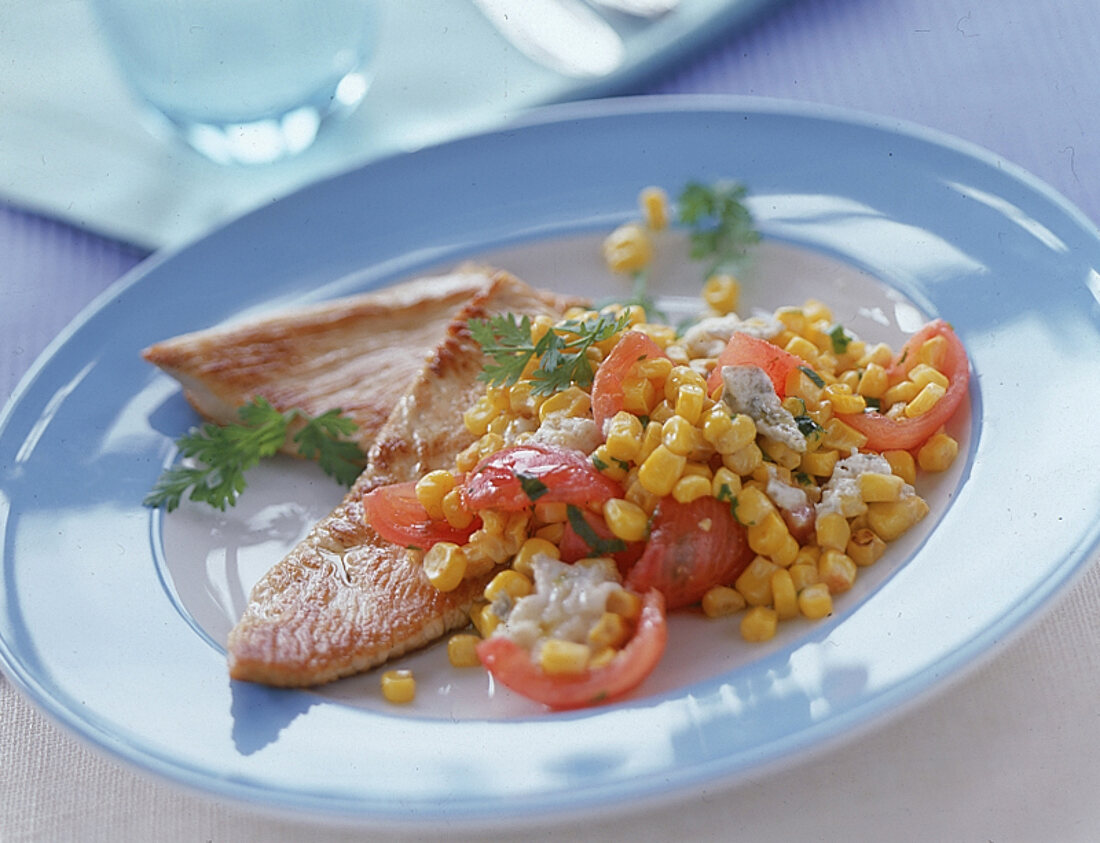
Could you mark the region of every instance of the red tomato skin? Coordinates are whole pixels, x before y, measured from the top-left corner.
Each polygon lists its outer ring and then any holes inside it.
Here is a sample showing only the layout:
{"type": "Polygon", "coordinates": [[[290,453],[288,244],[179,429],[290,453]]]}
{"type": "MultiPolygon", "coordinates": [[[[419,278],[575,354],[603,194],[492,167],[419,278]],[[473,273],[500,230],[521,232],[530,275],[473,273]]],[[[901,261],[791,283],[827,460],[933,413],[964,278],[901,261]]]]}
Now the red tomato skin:
{"type": "Polygon", "coordinates": [[[445,520],[433,520],[416,497],[414,481],[377,487],[366,493],[362,499],[365,521],[384,539],[400,546],[427,549],[437,542],[446,541],[464,545],[470,536],[482,524],[478,517],[467,527],[460,529],[453,527],[445,520]]]}
{"type": "Polygon", "coordinates": [[[736,521],[728,504],[709,496],[684,504],[667,497],[661,501],[655,513],[649,541],[643,555],[631,569],[625,580],[627,587],[640,592],[654,587],[663,593],[669,611],[697,603],[711,586],[732,584],[753,558],[744,527],[736,521]],[[700,524],[709,520],[709,529],[704,530],[700,524]]]}
{"type": "Polygon", "coordinates": [[[721,369],[726,366],[755,366],[763,370],[772,382],[777,396],[782,400],[786,395],[786,385],[789,374],[800,367],[809,367],[806,361],[766,340],[754,337],[741,332],[735,332],[719,356],[715,367],[708,378],[707,385],[708,391],[711,395],[722,383],[721,369]]]}
{"type": "MultiPolygon", "coordinates": [[[[570,523],[566,521],[562,538],[558,544],[562,561],[570,563],[597,555],[610,556],[616,563],[621,575],[625,576],[643,553],[646,546],[644,541],[624,542],[624,549],[608,554],[600,554],[593,550],[588,544],[574,529],[570,523]]],[[[602,516],[590,511],[582,511],[582,516],[596,535],[602,540],[615,541],[615,537],[602,516]]]]}
{"type": "Polygon", "coordinates": [[[906,374],[918,363],[917,351],[925,341],[935,336],[944,336],[948,343],[943,369],[950,382],[945,394],[931,410],[917,417],[895,420],[876,412],[837,415],[848,425],[867,436],[866,448],[877,450],[913,450],[918,448],[954,415],[967,393],[969,384],[969,362],[964,346],[948,323],[938,318],[927,324],[911,337],[902,348],[890,370],[891,375],[906,374]]]}
{"type": "Polygon", "coordinates": [[[468,509],[475,512],[486,509],[514,512],[531,507],[535,501],[562,502],[584,507],[603,504],[606,500],[623,495],[621,485],[600,472],[582,452],[548,445],[529,443],[506,448],[484,458],[469,474],[461,487],[463,498],[468,509]],[[546,488],[533,499],[525,490],[518,474],[535,479],[546,488]]]}
{"type": "Polygon", "coordinates": [[[639,619],[633,637],[608,665],[573,675],[548,675],[532,661],[531,654],[510,639],[495,634],[477,645],[477,656],[497,681],[519,694],[555,710],[575,709],[611,702],[637,687],[652,671],[663,655],[668,635],[664,599],[655,589],[645,594],[639,619]]]}
{"type": "Polygon", "coordinates": [[[666,354],[648,335],[631,330],[623,335],[600,364],[593,381],[591,392],[591,400],[593,417],[602,435],[607,421],[623,409],[622,384],[633,366],[642,359],[665,358],[666,354]]]}

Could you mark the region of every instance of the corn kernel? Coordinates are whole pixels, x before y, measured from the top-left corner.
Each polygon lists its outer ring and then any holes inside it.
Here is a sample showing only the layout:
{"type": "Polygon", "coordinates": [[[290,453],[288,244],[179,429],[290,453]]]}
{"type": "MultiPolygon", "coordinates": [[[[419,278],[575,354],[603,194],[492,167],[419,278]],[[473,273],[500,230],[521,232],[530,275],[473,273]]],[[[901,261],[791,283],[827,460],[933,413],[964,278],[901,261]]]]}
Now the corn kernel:
{"type": "Polygon", "coordinates": [[[755,469],[763,464],[763,454],[756,442],[750,442],[749,444],[733,452],[721,455],[723,465],[738,474],[743,476],[751,474],[755,469]]]}
{"type": "Polygon", "coordinates": [[[746,606],[745,598],[735,589],[727,586],[712,586],[703,596],[701,602],[702,610],[707,617],[714,618],[732,615],[746,606]]]}
{"type": "Polygon", "coordinates": [[[704,439],[713,446],[718,453],[725,454],[732,453],[754,442],[756,435],[756,428],[752,419],[743,413],[733,417],[722,407],[716,406],[704,415],[702,428],[704,439]]]}
{"type": "Polygon", "coordinates": [[[650,515],[654,512],[662,497],[649,491],[637,478],[637,473],[633,472],[633,478],[628,477],[625,488],[625,499],[637,505],[650,515]]]}
{"type": "Polygon", "coordinates": [[[743,639],[747,641],[757,643],[771,640],[777,631],[778,615],[774,609],[763,606],[754,606],[747,611],[743,617],[740,626],[740,631],[743,639]]]}
{"type": "Polygon", "coordinates": [[[411,671],[402,669],[386,670],[381,677],[381,689],[384,697],[389,703],[404,704],[412,702],[415,698],[416,688],[415,679],[411,671]]]}
{"type": "Polygon", "coordinates": [[[668,225],[668,201],[667,194],[660,187],[650,186],[643,189],[639,195],[639,205],[648,228],[652,230],[663,230],[668,225]]]}
{"type": "Polygon", "coordinates": [[[641,421],[632,413],[620,411],[611,418],[607,425],[605,446],[609,455],[613,458],[625,461],[632,461],[637,458],[641,445],[644,430],[641,421]]]}
{"type": "Polygon", "coordinates": [[[920,448],[917,455],[917,460],[921,468],[926,471],[935,472],[945,471],[953,463],[958,453],[958,442],[943,432],[932,435],[920,448]]]}
{"type": "Polygon", "coordinates": [[[887,389],[882,398],[883,403],[887,406],[899,403],[905,403],[913,399],[921,389],[918,385],[909,380],[903,380],[887,389]]]}
{"type": "Polygon", "coordinates": [[[567,675],[581,673],[587,668],[591,654],[591,648],[585,644],[559,639],[549,639],[543,643],[538,655],[538,664],[544,672],[550,675],[567,675]]]}
{"type": "Polygon", "coordinates": [[[598,651],[607,647],[616,648],[621,647],[629,637],[630,629],[622,615],[605,611],[589,631],[587,635],[588,643],[593,650],[598,651]]]}
{"type": "Polygon", "coordinates": [[[812,620],[819,620],[831,614],[833,609],[831,594],[828,587],[825,583],[815,583],[801,590],[798,596],[798,607],[803,616],[812,620]]]}
{"type": "Polygon", "coordinates": [[[700,419],[706,398],[705,384],[686,383],[681,386],[676,395],[674,406],[676,415],[683,418],[692,425],[696,425],[700,419]]]}
{"type": "Polygon", "coordinates": [[[785,568],[793,564],[797,558],[800,548],[797,540],[788,533],[780,544],[769,556],[774,563],[785,568]]]}
{"type": "Polygon", "coordinates": [[[773,503],[762,490],[755,486],[744,486],[737,495],[734,513],[740,523],[748,527],[761,522],[770,514],[775,513],[775,508],[773,503]]]}
{"type": "Polygon", "coordinates": [[[888,450],[881,453],[890,465],[892,473],[902,478],[903,482],[913,485],[916,480],[916,463],[913,456],[909,451],[901,450],[888,450]]]}
{"type": "Polygon", "coordinates": [[[844,516],[837,512],[829,512],[817,517],[815,521],[815,528],[817,543],[821,548],[842,551],[847,545],[850,538],[850,528],[848,522],[844,516]]]}
{"type": "Polygon", "coordinates": [[[823,550],[818,562],[818,573],[820,581],[826,585],[831,594],[837,594],[848,590],[854,584],[857,574],[857,567],[854,561],[844,553],[830,548],[823,550]]]}
{"type": "Polygon", "coordinates": [[[799,467],[805,473],[819,477],[830,477],[839,458],[837,450],[818,450],[802,454],[799,467]]]}
{"type": "Polygon", "coordinates": [[[866,408],[866,403],[863,396],[859,394],[854,394],[850,391],[851,387],[846,384],[837,383],[827,386],[824,391],[824,397],[832,403],[834,412],[842,414],[855,414],[862,413],[866,408]]]}
{"type": "Polygon", "coordinates": [[[950,382],[948,378],[937,369],[925,363],[918,363],[908,372],[908,378],[922,388],[929,383],[935,383],[942,387],[946,390],[950,382]]]}
{"type": "Polygon", "coordinates": [[[652,381],[644,377],[628,376],[622,380],[621,389],[624,410],[636,415],[649,415],[658,401],[657,391],[652,381]]]}
{"type": "Polygon", "coordinates": [[[464,529],[471,524],[475,516],[466,506],[460,491],[456,489],[452,489],[443,496],[440,502],[440,508],[442,516],[451,526],[457,529],[464,529]]]}
{"type": "Polygon", "coordinates": [[[637,620],[641,612],[641,600],[638,595],[625,589],[620,588],[609,593],[605,606],[605,610],[620,615],[629,621],[637,620]]]}
{"type": "Polygon", "coordinates": [[[543,538],[531,537],[524,540],[512,561],[512,568],[517,572],[530,579],[533,575],[533,561],[536,556],[547,556],[554,559],[560,559],[560,550],[557,545],[543,538]]]}
{"type": "Polygon", "coordinates": [[[837,418],[831,418],[824,424],[825,434],[822,443],[824,447],[848,452],[862,448],[867,442],[866,436],[837,418]]]}
{"type": "Polygon", "coordinates": [[[780,620],[792,619],[798,615],[797,593],[790,573],[785,568],[773,572],[771,579],[771,584],[773,599],[773,606],[780,620]]]}
{"type": "Polygon", "coordinates": [[[777,511],[773,510],[765,515],[762,519],[747,527],[747,537],[750,548],[756,553],[765,556],[770,556],[781,548],[789,536],[789,532],[783,519],[777,511]]]}
{"type": "Polygon", "coordinates": [[[741,287],[739,281],[732,275],[721,273],[708,276],[703,288],[702,297],[709,307],[718,313],[724,315],[734,312],[738,309],[741,287]]]}
{"type": "Polygon", "coordinates": [[[505,594],[514,599],[526,596],[532,593],[533,587],[531,580],[522,573],[513,569],[507,569],[496,574],[484,589],[484,599],[490,602],[505,594]]]}
{"type": "Polygon", "coordinates": [[[741,490],[741,477],[724,466],[715,471],[711,483],[711,494],[719,500],[732,502],[741,490]]]}
{"type": "Polygon", "coordinates": [[[929,382],[923,386],[915,397],[905,406],[905,415],[910,418],[920,416],[932,409],[946,393],[946,388],[935,382],[929,382]]]}
{"type": "Polygon", "coordinates": [[[477,666],[481,663],[476,652],[477,645],[480,640],[478,636],[467,633],[461,633],[452,636],[447,642],[447,653],[450,664],[455,667],[472,667],[477,666]]]}
{"type": "Polygon", "coordinates": [[[442,505],[443,497],[455,487],[456,479],[450,471],[444,470],[436,470],[428,473],[417,481],[414,488],[417,499],[432,519],[439,520],[445,518],[442,505]]]}
{"type": "Polygon", "coordinates": [[[652,241],[644,228],[636,223],[628,223],[618,227],[607,236],[603,243],[603,253],[607,266],[612,272],[627,274],[635,273],[646,267],[652,258],[652,241]]]}
{"type": "Polygon", "coordinates": [[[612,457],[605,443],[598,446],[590,456],[593,466],[603,475],[618,482],[625,480],[630,468],[630,462],[612,457]]]}
{"type": "Polygon", "coordinates": [[[794,336],[785,346],[784,350],[800,358],[812,367],[816,367],[819,353],[818,348],[811,342],[803,336],[794,336]]]}
{"type": "Polygon", "coordinates": [[[645,427],[640,448],[635,461],[638,463],[643,463],[661,443],[663,428],[663,424],[655,421],[651,421],[645,427]]]}
{"type": "Polygon", "coordinates": [[[871,529],[887,542],[894,541],[928,514],[929,508],[924,499],[917,495],[910,495],[895,502],[872,503],[868,505],[867,520],[871,529]]]}
{"type": "Polygon", "coordinates": [[[465,578],[468,562],[465,552],[459,545],[449,542],[436,542],[423,556],[423,570],[432,586],[442,592],[453,591],[465,578]]]}
{"type": "Polygon", "coordinates": [[[866,502],[884,502],[895,501],[900,498],[904,482],[901,477],[891,474],[884,474],[876,472],[866,472],[858,476],[858,483],[862,499],[866,502]]]}
{"type": "Polygon", "coordinates": [[[867,365],[859,379],[856,390],[861,396],[872,398],[881,398],[888,388],[888,376],[885,368],[877,363],[872,362],[867,365]]]}
{"type": "Polygon", "coordinates": [[[773,439],[762,439],[760,446],[763,455],[767,457],[770,462],[787,469],[793,469],[799,466],[803,455],[784,443],[773,439]]]}
{"type": "Polygon", "coordinates": [[[539,421],[544,421],[549,415],[555,413],[562,414],[570,418],[581,418],[587,415],[591,406],[591,400],[588,393],[576,386],[572,386],[552,395],[542,402],[538,410],[539,421]]]}
{"type": "Polygon", "coordinates": [[[711,478],[695,474],[683,476],[677,481],[671,492],[672,497],[677,501],[685,504],[702,497],[711,496],[712,484],[711,478]]]}
{"type": "Polygon", "coordinates": [[[491,421],[499,414],[499,410],[493,406],[488,398],[482,396],[469,408],[463,413],[463,419],[465,426],[469,432],[476,436],[481,436],[487,432],[491,421]]]}
{"type": "Polygon", "coordinates": [[[669,495],[682,474],[687,461],[686,457],[675,453],[662,443],[650,454],[639,468],[638,473],[638,481],[645,489],[655,495],[663,497],[669,495]]]}
{"type": "Polygon", "coordinates": [[[816,558],[812,563],[806,564],[799,563],[793,564],[786,569],[790,575],[796,591],[800,592],[806,588],[819,582],[816,558]]]}
{"type": "Polygon", "coordinates": [[[603,517],[612,533],[621,540],[631,542],[644,540],[648,533],[648,521],[649,517],[646,511],[636,504],[627,500],[616,498],[611,498],[603,504],[603,517]]]}
{"type": "Polygon", "coordinates": [[[699,432],[688,420],[678,415],[674,415],[662,425],[662,442],[666,448],[675,454],[686,457],[690,456],[696,451],[700,444],[697,438],[699,432]]]}
{"type": "Polygon", "coordinates": [[[917,351],[917,359],[920,363],[924,363],[938,370],[942,370],[948,345],[946,337],[939,334],[923,342],[921,346],[917,351]]]}
{"type": "Polygon", "coordinates": [[[756,556],[734,582],[734,586],[750,606],[762,606],[771,604],[772,600],[771,583],[771,575],[780,568],[769,560],[762,556],[756,556]]]}
{"type": "Polygon", "coordinates": [[[805,372],[800,368],[792,371],[788,376],[786,386],[787,394],[802,398],[809,407],[816,407],[820,404],[823,394],[823,387],[819,385],[805,372]]]}
{"type": "Polygon", "coordinates": [[[845,550],[846,554],[860,567],[867,567],[879,559],[885,551],[886,544],[872,529],[864,527],[854,530],[845,550]]]}

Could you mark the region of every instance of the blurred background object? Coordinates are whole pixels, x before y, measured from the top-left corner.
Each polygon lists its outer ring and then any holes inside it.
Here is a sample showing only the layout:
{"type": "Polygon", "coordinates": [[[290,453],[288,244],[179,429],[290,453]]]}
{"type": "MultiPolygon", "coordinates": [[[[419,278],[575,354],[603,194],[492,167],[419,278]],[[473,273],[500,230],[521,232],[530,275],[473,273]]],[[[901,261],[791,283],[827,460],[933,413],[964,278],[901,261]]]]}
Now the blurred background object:
{"type": "Polygon", "coordinates": [[[369,0],[232,0],[91,0],[98,22],[122,74],[162,130],[178,132],[191,146],[217,163],[262,164],[298,153],[311,146],[322,124],[357,107],[367,91],[369,66],[377,37],[375,5],[369,0]]]}

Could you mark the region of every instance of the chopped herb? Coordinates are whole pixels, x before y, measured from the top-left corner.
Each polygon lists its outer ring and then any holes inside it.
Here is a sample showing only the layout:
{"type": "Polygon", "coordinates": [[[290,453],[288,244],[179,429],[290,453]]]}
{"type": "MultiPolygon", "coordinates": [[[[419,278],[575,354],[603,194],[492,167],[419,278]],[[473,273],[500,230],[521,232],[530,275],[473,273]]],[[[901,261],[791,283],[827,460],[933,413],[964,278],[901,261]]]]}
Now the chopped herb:
{"type": "Polygon", "coordinates": [[[798,369],[802,372],[819,388],[824,388],[826,384],[819,374],[811,368],[807,366],[799,366],[798,369]]]}
{"type": "Polygon", "coordinates": [[[304,422],[304,426],[293,438],[301,455],[318,463],[322,470],[344,485],[351,485],[362,470],[366,458],[356,443],[341,438],[353,434],[357,425],[334,409],[314,418],[295,408],[282,413],[264,399],[257,397],[237,411],[242,423],[221,426],[211,423],[195,428],[177,440],[180,457],[195,464],[175,466],[164,470],[143,502],[147,507],[163,507],[171,513],[190,490],[189,499],[207,503],[223,511],[227,505],[234,505],[246,486],[245,473],[262,459],[272,456],[285,444],[290,426],[295,420],[304,422]]]}
{"type": "Polygon", "coordinates": [[[534,359],[540,364],[531,376],[533,395],[548,395],[566,389],[574,384],[583,387],[591,385],[594,373],[586,351],[595,344],[608,339],[630,326],[630,315],[624,312],[616,317],[604,314],[585,320],[568,320],[547,331],[537,343],[532,343],[530,319],[526,316],[518,318],[513,314],[496,315],[487,320],[477,319],[470,320],[469,327],[474,338],[491,360],[479,377],[491,385],[513,385],[520,379],[529,363],[534,359]]]}
{"type": "Polygon", "coordinates": [[[802,414],[794,417],[796,423],[803,436],[808,438],[812,436],[816,433],[824,430],[812,417],[807,414],[802,414]]]}
{"type": "Polygon", "coordinates": [[[864,399],[867,409],[877,412],[881,412],[881,399],[877,398],[864,396],[864,399]]]}
{"type": "Polygon", "coordinates": [[[567,512],[568,521],[573,530],[595,556],[608,556],[626,549],[625,542],[617,538],[606,539],[599,536],[591,525],[585,518],[582,510],[573,505],[567,505],[567,512]]]}
{"type": "Polygon", "coordinates": [[[534,476],[517,472],[516,475],[526,496],[533,502],[547,493],[548,487],[541,480],[534,476]]]}
{"type": "Polygon", "coordinates": [[[853,338],[846,332],[842,325],[837,324],[829,333],[831,340],[833,352],[838,355],[844,354],[853,338]]]}
{"type": "Polygon", "coordinates": [[[719,492],[716,496],[719,501],[726,501],[735,502],[736,498],[733,494],[732,489],[728,483],[722,483],[719,488],[719,492]]]}
{"type": "Polygon", "coordinates": [[[809,486],[813,485],[813,478],[806,472],[799,471],[792,474],[792,476],[796,481],[799,484],[803,486],[809,486]]]}

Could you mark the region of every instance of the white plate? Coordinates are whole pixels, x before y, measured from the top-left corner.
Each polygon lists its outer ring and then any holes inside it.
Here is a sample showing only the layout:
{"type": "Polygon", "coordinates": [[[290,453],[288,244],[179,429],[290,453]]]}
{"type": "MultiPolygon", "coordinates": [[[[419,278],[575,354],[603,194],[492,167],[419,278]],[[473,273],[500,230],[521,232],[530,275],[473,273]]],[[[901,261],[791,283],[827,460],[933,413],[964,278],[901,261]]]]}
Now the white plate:
{"type": "MultiPolygon", "coordinates": [[[[0,652],[7,673],[43,710],[99,747],[145,769],[211,793],[277,808],[391,823],[503,822],[646,803],[799,759],[929,691],[988,653],[1066,584],[1096,546],[1100,487],[1086,454],[1100,394],[1089,389],[1100,354],[1100,245],[1090,224],[1049,190],[987,153],[921,130],[858,115],[770,101],[673,99],[611,102],[549,110],[517,127],[390,159],[305,190],[172,255],[151,261],[102,297],[55,343],[21,385],[0,426],[4,590],[0,603],[0,652]],[[655,183],[674,193],[688,180],[726,178],[746,182],[765,241],[746,280],[746,302],[767,308],[815,294],[866,339],[893,341],[928,315],[949,319],[969,347],[974,375],[968,414],[954,423],[965,448],[953,471],[924,484],[935,514],[865,574],[827,622],[789,625],[766,647],[743,645],[732,623],[676,618],[669,657],[628,702],[571,714],[547,714],[505,692],[489,693],[485,674],[450,671],[437,648],[409,658],[422,682],[416,705],[402,710],[382,704],[372,674],[316,691],[282,691],[228,681],[222,641],[251,584],[341,493],[308,466],[279,461],[256,471],[241,505],[223,516],[190,506],[163,518],[139,503],[172,452],[172,440],[195,421],[173,382],[144,365],[137,352],[152,341],[248,313],[345,294],[485,254],[537,284],[588,291],[608,288],[595,246],[611,226],[632,216],[637,189],[655,183]]],[[[699,288],[694,268],[670,259],[663,292],[687,295],[699,288]]]]}

